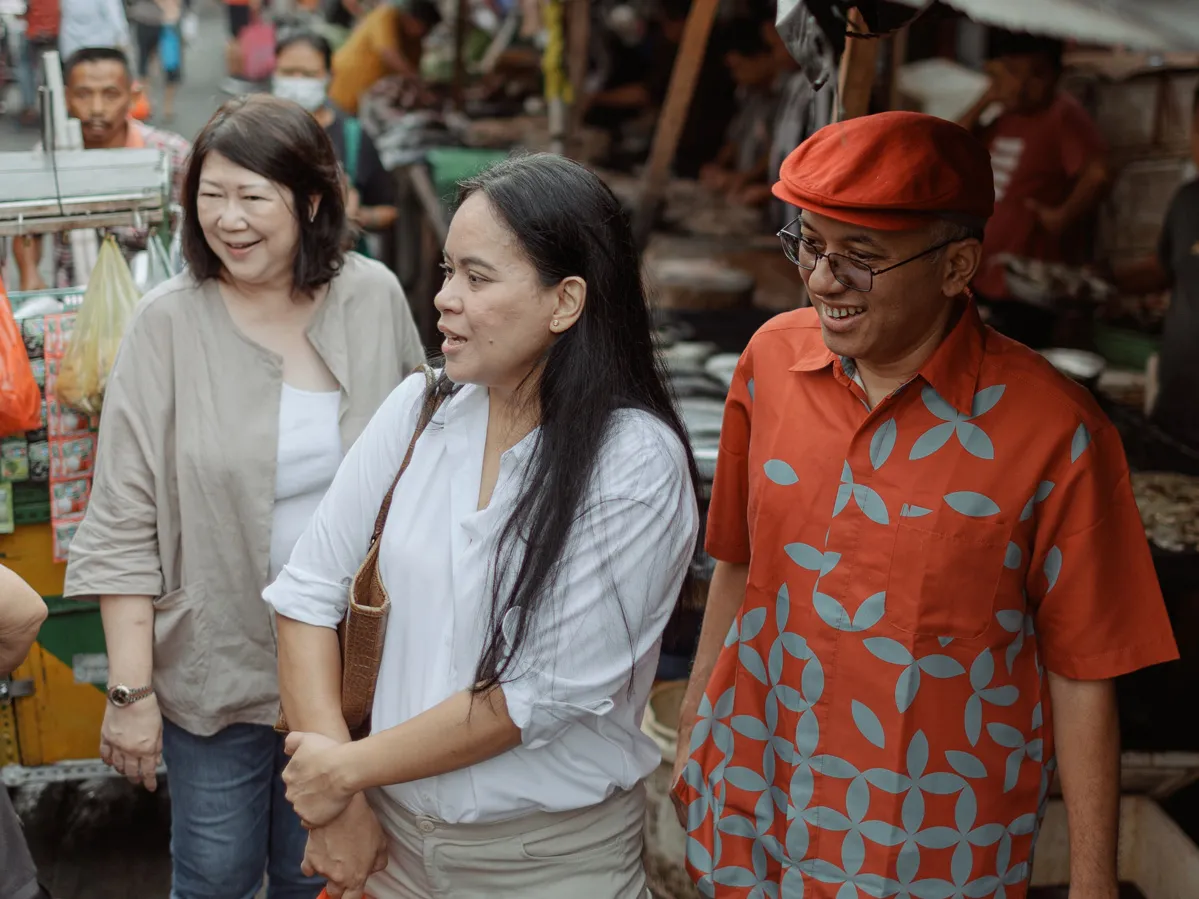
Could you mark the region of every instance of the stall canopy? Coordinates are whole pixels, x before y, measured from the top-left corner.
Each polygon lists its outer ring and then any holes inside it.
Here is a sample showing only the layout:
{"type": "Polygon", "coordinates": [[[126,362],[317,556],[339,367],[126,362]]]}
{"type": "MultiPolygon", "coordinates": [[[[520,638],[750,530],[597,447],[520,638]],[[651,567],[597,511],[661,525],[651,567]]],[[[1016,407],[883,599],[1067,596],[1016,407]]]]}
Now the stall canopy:
{"type": "MultiPolygon", "coordinates": [[[[1006,29],[1046,35],[1088,44],[1119,46],[1146,51],[1182,51],[1199,50],[1199,4],[1190,0],[1002,0],[942,0],[979,23],[1006,29]]],[[[913,8],[928,6],[927,0],[892,0],[913,8]]]]}

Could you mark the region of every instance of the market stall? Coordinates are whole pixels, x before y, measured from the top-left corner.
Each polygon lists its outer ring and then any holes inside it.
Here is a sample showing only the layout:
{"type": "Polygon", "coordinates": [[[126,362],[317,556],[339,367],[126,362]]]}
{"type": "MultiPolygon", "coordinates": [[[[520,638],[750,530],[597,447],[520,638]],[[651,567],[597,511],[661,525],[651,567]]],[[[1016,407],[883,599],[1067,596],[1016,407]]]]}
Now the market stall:
{"type": "Polygon", "coordinates": [[[143,227],[166,219],[170,184],[166,160],[154,150],[81,151],[77,121],[66,120],[57,54],[46,54],[45,151],[0,154],[0,237],[70,232],[77,265],[90,273],[88,286],[26,294],[0,292],[0,352],[5,376],[0,435],[0,560],[43,595],[51,612],[27,661],[8,679],[0,680],[0,780],[8,785],[106,775],[107,769],[97,757],[97,737],[106,704],[107,662],[98,604],[65,601],[62,597],[67,551],[88,503],[103,382],[119,343],[125,318],[140,295],[125,260],[110,237],[98,250],[95,228],[143,227]],[[15,407],[31,390],[36,414],[21,418],[15,407]]]}

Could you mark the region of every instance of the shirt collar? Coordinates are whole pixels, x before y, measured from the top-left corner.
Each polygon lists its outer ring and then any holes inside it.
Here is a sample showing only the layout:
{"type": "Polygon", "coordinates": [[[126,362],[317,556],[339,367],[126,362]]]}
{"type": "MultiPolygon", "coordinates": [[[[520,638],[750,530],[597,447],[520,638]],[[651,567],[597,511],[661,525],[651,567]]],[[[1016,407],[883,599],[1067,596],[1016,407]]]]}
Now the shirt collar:
{"type": "MultiPolygon", "coordinates": [[[[931,385],[938,394],[963,415],[972,415],[973,399],[985,351],[985,329],[974,302],[968,299],[956,322],[941,343],[918,372],[918,376],[931,385]]],[[[815,372],[837,362],[837,357],[822,342],[815,342],[801,350],[790,370],[797,372],[815,372]]],[[[846,359],[840,363],[847,376],[853,378],[846,359]]]]}

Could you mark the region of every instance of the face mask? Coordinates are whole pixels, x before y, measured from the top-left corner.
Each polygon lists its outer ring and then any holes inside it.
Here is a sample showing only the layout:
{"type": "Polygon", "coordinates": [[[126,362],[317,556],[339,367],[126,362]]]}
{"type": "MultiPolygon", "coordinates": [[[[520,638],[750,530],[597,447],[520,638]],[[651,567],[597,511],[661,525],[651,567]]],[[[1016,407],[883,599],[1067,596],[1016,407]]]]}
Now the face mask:
{"type": "Polygon", "coordinates": [[[276,76],[273,80],[272,86],[273,94],[280,98],[293,101],[310,113],[314,112],[322,107],[326,101],[327,80],[322,78],[276,76]]]}

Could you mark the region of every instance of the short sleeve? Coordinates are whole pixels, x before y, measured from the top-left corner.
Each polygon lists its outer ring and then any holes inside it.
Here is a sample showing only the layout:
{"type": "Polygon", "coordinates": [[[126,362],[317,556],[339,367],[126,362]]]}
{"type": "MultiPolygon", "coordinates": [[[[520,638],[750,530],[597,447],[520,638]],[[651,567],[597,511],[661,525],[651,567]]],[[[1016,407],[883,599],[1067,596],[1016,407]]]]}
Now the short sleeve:
{"type": "Polygon", "coordinates": [[[1071,97],[1063,96],[1059,101],[1062,105],[1059,134],[1060,138],[1059,143],[1063,168],[1067,175],[1072,178],[1078,177],[1090,162],[1105,153],[1105,144],[1096,124],[1080,103],[1071,97]]]}
{"type": "Polygon", "coordinates": [[[396,204],[396,184],[392,177],[384,167],[373,140],[364,132],[361,136],[357,164],[358,183],[355,185],[359,192],[361,203],[365,207],[391,206],[396,204]]]}
{"type": "Polygon", "coordinates": [[[164,586],[158,539],[158,489],[165,463],[165,435],[172,430],[174,369],[169,335],[160,334],[162,318],[149,303],[139,310],[120,346],[107,384],[97,443],[96,467],[87,512],[71,544],[63,595],[84,598],[107,595],[161,596],[164,586]]]}
{"type": "Polygon", "coordinates": [[[1133,496],[1128,469],[1118,432],[1108,422],[1093,428],[1080,421],[1063,452],[1065,456],[1055,482],[1051,482],[1046,499],[1036,507],[1035,540],[1027,587],[1046,667],[1055,674],[1077,680],[1105,680],[1179,657],[1138,509],[1133,496]]]}
{"type": "Polygon", "coordinates": [[[748,466],[751,415],[754,398],[754,385],[751,356],[753,347],[752,341],[737,366],[725,406],[715,478],[708,512],[705,547],[708,554],[717,560],[733,564],[747,564],[750,560],[750,538],[748,520],[749,483],[748,466]]]}

